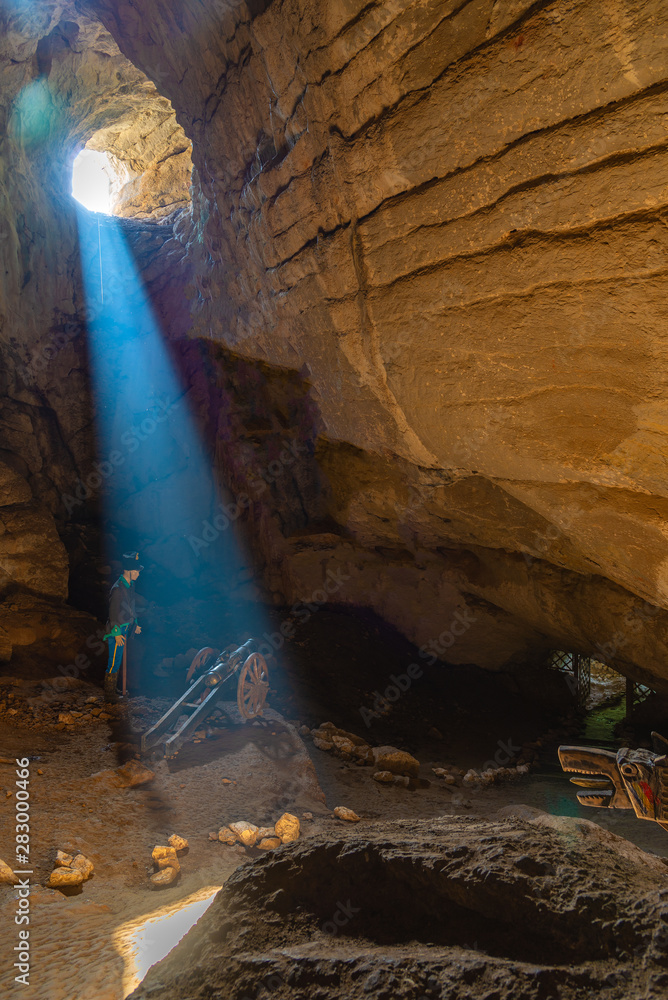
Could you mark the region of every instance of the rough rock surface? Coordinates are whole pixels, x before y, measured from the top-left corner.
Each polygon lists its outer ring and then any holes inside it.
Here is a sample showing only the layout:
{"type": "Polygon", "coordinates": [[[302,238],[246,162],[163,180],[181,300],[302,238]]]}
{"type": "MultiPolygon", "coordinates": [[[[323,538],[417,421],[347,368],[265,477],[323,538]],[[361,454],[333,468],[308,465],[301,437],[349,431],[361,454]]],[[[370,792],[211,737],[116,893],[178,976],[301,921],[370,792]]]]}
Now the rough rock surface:
{"type": "Polygon", "coordinates": [[[397,775],[406,775],[414,777],[418,776],[420,767],[420,763],[417,759],[407,752],[391,746],[373,747],[373,761],[377,768],[382,771],[387,771],[397,775]]]}
{"type": "Polygon", "coordinates": [[[385,823],[364,830],[350,829],[334,841],[313,837],[236,870],[203,918],[171,955],[152,968],[132,999],[170,1000],[187,995],[193,1000],[231,991],[254,997],[262,985],[280,1000],[319,998],[393,997],[402,1000],[422,996],[467,1000],[473,996],[518,1000],[554,995],[569,1000],[596,995],[616,1000],[639,1000],[662,995],[666,983],[668,896],[668,871],[662,862],[585,820],[558,819],[529,809],[526,815],[484,821],[454,817],[429,821],[385,823]]]}
{"type": "Polygon", "coordinates": [[[356,823],[360,821],[360,817],[351,809],[345,806],[335,806],[333,813],[335,817],[344,821],[356,823]]]}
{"type": "Polygon", "coordinates": [[[57,867],[50,875],[46,884],[48,888],[67,888],[80,885],[85,879],[84,872],[78,869],[57,867]]]}
{"type": "MultiPolygon", "coordinates": [[[[106,784],[112,787],[129,788],[148,783],[155,777],[155,773],[139,761],[132,759],[125,764],[115,769],[106,769],[91,776],[91,780],[97,783],[106,784]]],[[[172,847],[164,849],[172,851],[172,847]]]]}
{"type": "Polygon", "coordinates": [[[289,844],[298,840],[300,833],[300,822],[298,818],[292,814],[288,813],[284,813],[275,824],[275,834],[280,839],[283,844],[289,844]]]}
{"type": "Polygon", "coordinates": [[[15,875],[12,868],[4,861],[0,860],[0,884],[16,885],[19,881],[19,876],[15,875]]]}
{"type": "Polygon", "coordinates": [[[281,846],[282,840],[278,837],[264,837],[258,842],[257,846],[259,849],[266,850],[270,850],[275,849],[281,846]]]}
{"type": "Polygon", "coordinates": [[[74,858],[70,867],[74,870],[80,871],[85,881],[92,876],[94,870],[94,863],[83,854],[77,854],[74,858]]]}
{"type": "MultiPolygon", "coordinates": [[[[143,125],[124,139],[129,109],[168,137],[177,199],[183,203],[182,142],[192,143],[193,201],[175,222],[127,225],[126,232],[168,338],[179,342],[194,407],[210,421],[219,478],[252,498],[254,477],[280,458],[286,435],[303,449],[286,474],[278,474],[242,518],[264,563],[264,592],[289,605],[322,591],[334,601],[371,607],[436,657],[499,668],[563,646],[610,659],[631,676],[668,689],[668,558],[664,344],[667,7],[658,0],[515,2],[263,0],[157,5],[154,0],[37,1],[3,11],[1,216],[7,254],[0,294],[1,443],[28,483],[35,502],[51,511],[73,562],[83,564],[96,500],[71,516],[61,501],[94,462],[75,214],[64,192],[68,157],[105,129],[129,163],[131,141],[152,171],[158,169],[143,125]],[[43,350],[53,336],[62,338],[45,365],[43,350]],[[166,117],[168,99],[186,139],[166,117]],[[325,591],[341,572],[342,586],[325,591]]],[[[176,540],[152,537],[154,559],[163,567],[173,562],[176,540]]],[[[144,482],[128,492],[128,503],[150,507],[144,482]]],[[[128,191],[127,211],[143,210],[146,191],[128,191]]],[[[203,562],[216,567],[221,555],[212,544],[203,562]]]]}
{"type": "Polygon", "coordinates": [[[258,827],[253,824],[246,821],[237,821],[229,824],[229,829],[244,846],[254,846],[257,839],[258,827]]]}
{"type": "Polygon", "coordinates": [[[150,888],[159,889],[165,888],[174,883],[180,875],[180,867],[175,867],[169,866],[163,868],[149,877],[150,888]]]}
{"type": "Polygon", "coordinates": [[[68,560],[64,545],[58,535],[54,518],[41,504],[35,502],[28,482],[13,469],[0,461],[0,594],[18,585],[24,586],[37,592],[55,597],[67,597],[68,560]]]}
{"type": "Polygon", "coordinates": [[[172,834],[168,839],[169,845],[174,848],[177,852],[181,852],[187,850],[188,846],[188,840],[176,834],[172,834]]]}

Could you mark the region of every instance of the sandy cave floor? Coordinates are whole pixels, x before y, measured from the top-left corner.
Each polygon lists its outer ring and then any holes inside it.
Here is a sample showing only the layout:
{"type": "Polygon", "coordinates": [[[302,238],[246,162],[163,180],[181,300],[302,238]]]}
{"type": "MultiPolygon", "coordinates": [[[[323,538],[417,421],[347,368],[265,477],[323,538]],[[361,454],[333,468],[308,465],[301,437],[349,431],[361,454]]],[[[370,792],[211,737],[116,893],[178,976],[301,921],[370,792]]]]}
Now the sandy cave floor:
{"type": "MultiPolygon", "coordinates": [[[[150,753],[141,758],[156,773],[153,782],[132,788],[116,788],[103,773],[138,755],[141,735],[171,702],[171,697],[131,696],[128,705],[111,713],[96,686],[78,679],[60,693],[57,709],[97,707],[111,716],[60,727],[12,723],[13,717],[3,713],[0,743],[0,858],[13,864],[13,757],[31,757],[31,859],[33,866],[31,901],[31,986],[15,986],[7,946],[0,965],[1,994],[52,1000],[122,1000],[139,981],[133,948],[145,967],[162,932],[158,924],[143,943],[132,943],[135,929],[158,911],[223,883],[239,866],[263,852],[212,842],[208,834],[229,822],[242,819],[271,826],[285,810],[302,818],[302,836],[337,836],[344,825],[330,814],[335,805],[346,805],[361,815],[360,827],[388,820],[460,815],[489,817],[502,807],[522,802],[558,813],[586,816],[655,854],[668,857],[668,836],[654,824],[637,822],[630,814],[579,809],[566,779],[556,774],[552,758],[558,742],[573,742],[581,723],[573,712],[554,719],[544,712],[530,712],[516,694],[503,700],[494,677],[488,691],[481,681],[468,705],[453,672],[445,703],[435,680],[427,674],[388,712],[365,727],[358,710],[375,686],[403,663],[401,649],[394,665],[381,656],[374,678],[374,664],[367,664],[364,686],[354,682],[360,675],[345,636],[339,631],[338,648],[331,649],[330,666],[320,657],[318,673],[300,669],[299,658],[284,659],[272,677],[272,706],[262,721],[242,724],[234,705],[225,703],[221,727],[210,728],[210,738],[188,745],[170,762],[150,753]],[[381,785],[372,779],[373,770],[320,751],[297,728],[330,720],[376,744],[392,743],[415,754],[421,762],[420,776],[407,787],[381,785]],[[478,767],[507,739],[522,749],[516,759],[531,761],[530,775],[481,789],[443,785],[431,771],[437,766],[478,767]],[[74,896],[43,888],[58,849],[81,851],[95,863],[95,875],[74,896]],[[157,892],[149,889],[152,847],[165,842],[172,832],[188,838],[190,847],[181,859],[181,878],[175,885],[157,892]],[[336,685],[330,669],[337,662],[336,685]]],[[[1,885],[0,913],[9,945],[13,946],[16,890],[1,885]]],[[[20,705],[50,685],[49,680],[15,680],[17,715],[25,723],[20,705]]],[[[308,657],[317,636],[303,638],[302,654],[308,657]]],[[[9,690],[13,679],[4,676],[0,692],[9,690]]]]}

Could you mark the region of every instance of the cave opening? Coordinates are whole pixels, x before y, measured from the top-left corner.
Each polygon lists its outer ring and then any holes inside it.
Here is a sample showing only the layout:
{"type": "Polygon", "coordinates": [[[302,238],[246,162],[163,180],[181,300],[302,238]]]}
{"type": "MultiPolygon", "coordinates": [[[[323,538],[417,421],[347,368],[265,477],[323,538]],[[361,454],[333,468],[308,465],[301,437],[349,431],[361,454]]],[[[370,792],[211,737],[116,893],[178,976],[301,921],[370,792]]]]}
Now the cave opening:
{"type": "Polygon", "coordinates": [[[131,127],[127,119],[127,112],[93,135],[72,160],[72,196],[87,209],[107,215],[147,221],[160,221],[189,206],[191,201],[190,187],[192,170],[191,147],[185,138],[160,129],[165,120],[173,120],[173,112],[165,111],[157,120],[155,115],[147,114],[141,130],[131,127]]]}
{"type": "Polygon", "coordinates": [[[72,170],[72,194],[74,198],[90,211],[103,213],[109,215],[112,211],[112,186],[118,175],[118,170],[109,153],[84,148],[74,159],[72,170]]]}

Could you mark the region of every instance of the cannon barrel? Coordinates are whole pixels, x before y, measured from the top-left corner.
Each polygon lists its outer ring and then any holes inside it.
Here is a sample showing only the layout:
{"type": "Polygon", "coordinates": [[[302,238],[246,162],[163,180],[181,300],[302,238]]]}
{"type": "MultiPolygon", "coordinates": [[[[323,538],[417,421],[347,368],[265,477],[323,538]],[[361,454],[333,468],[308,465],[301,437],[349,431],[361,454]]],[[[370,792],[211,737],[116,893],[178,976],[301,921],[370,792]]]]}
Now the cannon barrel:
{"type": "Polygon", "coordinates": [[[222,683],[231,677],[245,661],[250,654],[256,651],[258,645],[257,640],[252,638],[232,652],[221,657],[214,667],[203,676],[207,687],[214,687],[222,683]]]}

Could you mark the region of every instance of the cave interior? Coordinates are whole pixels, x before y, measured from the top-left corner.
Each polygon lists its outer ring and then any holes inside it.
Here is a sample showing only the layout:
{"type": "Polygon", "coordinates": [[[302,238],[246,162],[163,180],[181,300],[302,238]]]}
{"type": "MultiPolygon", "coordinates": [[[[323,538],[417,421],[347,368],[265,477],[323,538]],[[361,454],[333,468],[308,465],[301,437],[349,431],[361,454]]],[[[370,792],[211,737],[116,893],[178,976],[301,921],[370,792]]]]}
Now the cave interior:
{"type": "MultiPolygon", "coordinates": [[[[665,306],[668,193],[668,8],[654,0],[305,0],[0,0],[0,778],[4,783],[2,913],[12,920],[18,894],[15,852],[16,774],[30,771],[31,959],[25,972],[38,1000],[378,998],[637,1000],[665,996],[668,910],[668,778],[662,779],[668,732],[668,367],[665,306]],[[234,670],[194,721],[176,752],[144,735],[214,662],[234,670]],[[603,749],[614,777],[580,779],[578,796],[559,763],[559,745],[603,749]],[[118,644],[109,599],[116,580],[135,600],[118,644]],[[614,755],[644,781],[640,806],[624,790],[614,755]],[[74,971],[73,920],[98,959],[74,971]]],[[[9,963],[0,980],[10,994],[28,984],[9,963]]]]}

